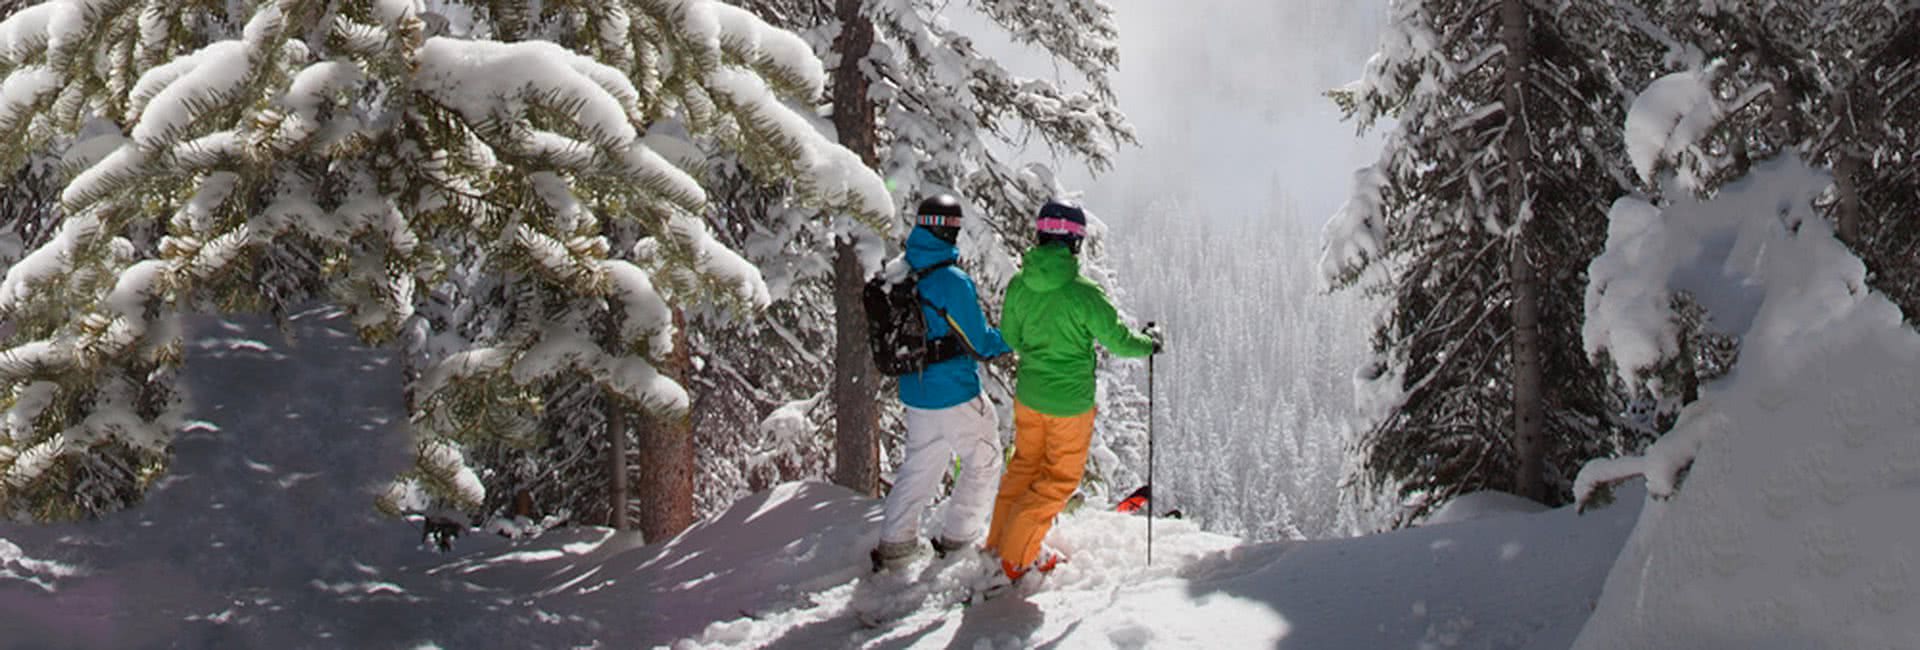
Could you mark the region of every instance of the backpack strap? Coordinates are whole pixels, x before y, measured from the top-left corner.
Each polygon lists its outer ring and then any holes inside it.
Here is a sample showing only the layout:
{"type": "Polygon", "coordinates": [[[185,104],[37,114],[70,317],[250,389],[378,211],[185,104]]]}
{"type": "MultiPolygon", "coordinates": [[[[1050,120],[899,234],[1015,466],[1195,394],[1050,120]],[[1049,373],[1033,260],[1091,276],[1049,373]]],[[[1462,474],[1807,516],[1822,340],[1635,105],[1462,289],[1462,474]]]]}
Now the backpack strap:
{"type": "Polygon", "coordinates": [[[955,265],[955,260],[945,260],[935,263],[924,268],[912,272],[912,278],[917,288],[918,282],[934,272],[947,267],[955,265]]]}
{"type": "MultiPolygon", "coordinates": [[[[931,303],[920,293],[918,283],[933,272],[955,264],[955,260],[944,260],[914,272],[915,291],[920,303],[934,310],[950,326],[948,335],[928,340],[938,343],[943,339],[957,338],[963,347],[961,349],[934,355],[934,362],[943,361],[961,356],[971,356],[977,359],[981,359],[976,347],[945,309],[931,303]]],[[[945,347],[936,345],[935,349],[945,347]]]]}

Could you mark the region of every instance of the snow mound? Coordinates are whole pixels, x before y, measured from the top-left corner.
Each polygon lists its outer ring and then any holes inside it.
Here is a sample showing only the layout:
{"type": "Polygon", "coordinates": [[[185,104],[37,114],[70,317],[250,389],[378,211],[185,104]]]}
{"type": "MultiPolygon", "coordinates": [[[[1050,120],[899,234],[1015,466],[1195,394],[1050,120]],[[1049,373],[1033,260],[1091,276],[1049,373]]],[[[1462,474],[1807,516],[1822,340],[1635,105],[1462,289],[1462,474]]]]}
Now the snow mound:
{"type": "Polygon", "coordinates": [[[1548,510],[1547,506],[1525,498],[1499,491],[1483,491],[1460,496],[1448,502],[1421,523],[1426,526],[1456,523],[1485,518],[1522,514],[1534,514],[1548,510]]]}
{"type": "MultiPolygon", "coordinates": [[[[1865,270],[1809,205],[1827,182],[1822,174],[1791,159],[1767,162],[1708,202],[1686,201],[1636,217],[1629,242],[1616,222],[1605,260],[1620,246],[1657,241],[1679,256],[1663,264],[1596,266],[1595,283],[1611,277],[1611,289],[1637,285],[1636,295],[1656,296],[1684,281],[1707,303],[1715,325],[1741,336],[1740,360],[1728,377],[1708,385],[1646,457],[1595,462],[1580,474],[1581,488],[1644,473],[1654,494],[1672,496],[1647,503],[1634,533],[1607,580],[1606,590],[1575,648],[1909,648],[1920,635],[1920,521],[1913,516],[1920,482],[1920,336],[1903,324],[1898,308],[1865,286],[1865,270]]],[[[1671,336],[1659,318],[1641,318],[1604,324],[1613,340],[1671,336]]]]}

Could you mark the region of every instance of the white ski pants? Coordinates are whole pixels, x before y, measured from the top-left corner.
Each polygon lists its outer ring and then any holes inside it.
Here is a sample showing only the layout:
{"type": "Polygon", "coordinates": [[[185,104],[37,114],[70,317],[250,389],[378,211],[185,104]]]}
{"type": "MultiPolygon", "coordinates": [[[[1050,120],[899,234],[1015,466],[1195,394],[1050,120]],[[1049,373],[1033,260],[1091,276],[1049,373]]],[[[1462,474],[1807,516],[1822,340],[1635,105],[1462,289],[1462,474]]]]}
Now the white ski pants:
{"type": "Polygon", "coordinates": [[[905,412],[907,435],[903,462],[885,502],[881,541],[895,543],[916,541],[925,509],[937,494],[956,454],[960,460],[960,471],[944,514],[941,536],[954,540],[971,541],[978,539],[991,508],[1003,464],[996,413],[983,394],[967,402],[949,408],[929,410],[906,407],[905,412]]]}

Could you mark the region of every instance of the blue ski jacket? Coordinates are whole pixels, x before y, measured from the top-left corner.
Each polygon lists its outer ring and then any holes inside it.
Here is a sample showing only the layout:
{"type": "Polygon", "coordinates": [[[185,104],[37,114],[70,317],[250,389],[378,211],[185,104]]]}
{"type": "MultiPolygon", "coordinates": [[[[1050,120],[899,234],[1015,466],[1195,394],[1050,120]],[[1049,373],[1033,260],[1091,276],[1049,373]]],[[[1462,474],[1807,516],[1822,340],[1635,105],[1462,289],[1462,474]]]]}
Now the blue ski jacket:
{"type": "MultiPolygon", "coordinates": [[[[998,330],[987,323],[974,282],[958,265],[950,265],[923,276],[918,287],[923,301],[922,312],[928,327],[928,339],[939,338],[953,331],[949,321],[958,325],[964,339],[979,358],[990,358],[1011,352],[998,330]]],[[[901,376],[898,383],[901,401],[908,406],[923,409],[942,409],[962,404],[978,396],[981,391],[975,356],[965,355],[930,365],[922,371],[901,376]]],[[[939,263],[957,261],[959,253],[956,246],[942,240],[924,228],[914,227],[906,242],[906,261],[916,272],[939,263]]]]}

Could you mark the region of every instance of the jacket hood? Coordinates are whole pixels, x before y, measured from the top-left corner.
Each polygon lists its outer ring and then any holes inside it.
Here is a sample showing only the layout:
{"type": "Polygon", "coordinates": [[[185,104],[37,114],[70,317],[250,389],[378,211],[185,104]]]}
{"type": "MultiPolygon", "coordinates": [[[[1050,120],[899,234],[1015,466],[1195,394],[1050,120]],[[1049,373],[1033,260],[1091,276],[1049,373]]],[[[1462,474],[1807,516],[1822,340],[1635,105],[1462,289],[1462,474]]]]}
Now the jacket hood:
{"type": "Polygon", "coordinates": [[[959,255],[957,246],[943,240],[921,227],[914,227],[906,241],[906,260],[913,269],[923,269],[938,263],[957,260],[959,255]]]}
{"type": "Polygon", "coordinates": [[[1055,245],[1035,246],[1024,254],[1021,274],[1025,277],[1025,283],[1035,291],[1046,292],[1055,290],[1073,281],[1079,274],[1079,259],[1068,247],[1055,245]]]}

